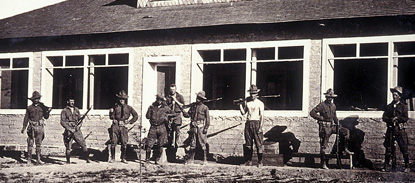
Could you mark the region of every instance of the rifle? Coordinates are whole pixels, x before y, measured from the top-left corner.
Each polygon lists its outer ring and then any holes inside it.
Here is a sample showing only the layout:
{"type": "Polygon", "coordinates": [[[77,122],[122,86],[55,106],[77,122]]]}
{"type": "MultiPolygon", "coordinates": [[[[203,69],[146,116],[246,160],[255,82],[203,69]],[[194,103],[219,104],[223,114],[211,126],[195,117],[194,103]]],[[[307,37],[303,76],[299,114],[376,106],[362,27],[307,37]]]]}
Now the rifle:
{"type": "MultiPolygon", "coordinates": [[[[197,104],[197,102],[195,102],[185,105],[181,106],[180,108],[182,109],[180,110],[191,107],[192,106],[197,104]]],[[[202,101],[205,103],[209,103],[209,102],[222,100],[222,97],[219,98],[206,100],[202,101]]]]}
{"type": "Polygon", "coordinates": [[[89,112],[92,108],[94,106],[91,105],[83,116],[80,118],[79,119],[76,126],[77,127],[82,125],[83,121],[89,112]]]}
{"type": "Polygon", "coordinates": [[[339,140],[340,142],[339,133],[339,125],[340,127],[339,121],[336,125],[336,154],[337,164],[340,168],[341,170],[342,168],[340,154],[339,149],[340,151],[339,146],[339,140]]]}
{"type": "MultiPolygon", "coordinates": [[[[241,98],[236,100],[233,100],[233,104],[238,105],[244,103],[246,101],[251,99],[251,97],[248,97],[244,99],[241,98]]],[[[279,95],[268,95],[264,96],[258,96],[258,98],[277,98],[281,96],[279,95]]]]}
{"type": "Polygon", "coordinates": [[[396,132],[398,129],[396,128],[398,123],[397,120],[392,120],[391,133],[389,138],[390,142],[392,160],[392,165],[396,165],[396,141],[395,143],[396,137],[396,132]]]}

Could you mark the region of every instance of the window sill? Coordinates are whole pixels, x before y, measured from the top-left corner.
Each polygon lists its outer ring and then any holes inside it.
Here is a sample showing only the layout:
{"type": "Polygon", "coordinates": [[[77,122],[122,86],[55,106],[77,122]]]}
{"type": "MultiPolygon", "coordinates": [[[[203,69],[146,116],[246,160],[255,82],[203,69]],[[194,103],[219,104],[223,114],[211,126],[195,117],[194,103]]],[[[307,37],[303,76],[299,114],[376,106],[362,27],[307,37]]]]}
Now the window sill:
{"type": "MultiPolygon", "coordinates": [[[[292,110],[294,111],[288,111],[284,110],[280,111],[272,110],[274,111],[264,111],[264,116],[267,117],[278,117],[276,116],[283,117],[306,117],[308,116],[308,112],[304,111],[292,110]]],[[[241,116],[241,114],[239,110],[210,110],[210,115],[214,117],[222,116],[226,117],[235,116],[241,116]]]]}

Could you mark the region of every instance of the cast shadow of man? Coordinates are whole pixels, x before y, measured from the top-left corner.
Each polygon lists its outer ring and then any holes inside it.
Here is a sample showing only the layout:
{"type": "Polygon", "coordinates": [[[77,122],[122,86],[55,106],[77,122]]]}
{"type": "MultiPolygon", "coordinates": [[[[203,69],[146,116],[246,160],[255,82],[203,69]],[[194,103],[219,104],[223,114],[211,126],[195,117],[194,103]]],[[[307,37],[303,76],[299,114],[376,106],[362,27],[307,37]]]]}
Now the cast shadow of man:
{"type": "MultiPolygon", "coordinates": [[[[263,135],[267,138],[264,142],[265,145],[270,144],[279,143],[279,154],[283,154],[284,164],[285,164],[293,157],[293,153],[297,153],[301,143],[301,141],[295,137],[294,133],[290,132],[284,132],[287,128],[287,126],[279,126],[277,125],[272,128],[263,135]]],[[[267,147],[265,147],[266,151],[268,150],[267,147]]]]}
{"type": "MultiPolygon", "coordinates": [[[[363,149],[362,151],[362,146],[365,136],[365,132],[355,127],[359,124],[358,117],[359,116],[349,116],[339,121],[341,125],[345,128],[349,129],[350,133],[349,147],[347,148],[351,151],[354,152],[353,159],[353,163],[354,167],[356,167],[374,169],[373,164],[370,160],[366,159],[365,156],[363,149]]],[[[333,152],[335,152],[336,148],[334,144],[333,148],[333,152]]],[[[344,147],[341,148],[344,149],[344,147]]]]}

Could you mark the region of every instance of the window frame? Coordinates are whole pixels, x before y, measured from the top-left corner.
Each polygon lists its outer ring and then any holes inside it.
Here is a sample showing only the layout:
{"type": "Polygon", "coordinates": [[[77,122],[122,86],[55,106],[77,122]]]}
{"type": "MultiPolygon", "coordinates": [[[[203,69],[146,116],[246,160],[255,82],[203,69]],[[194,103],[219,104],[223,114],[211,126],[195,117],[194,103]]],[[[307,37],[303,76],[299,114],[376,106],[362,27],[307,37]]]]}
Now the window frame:
{"type": "MultiPolygon", "coordinates": [[[[29,97],[32,95],[33,89],[33,56],[33,52],[19,52],[17,53],[0,53],[0,59],[11,59],[11,63],[14,58],[28,58],[28,67],[26,68],[16,68],[0,69],[0,71],[5,70],[15,71],[16,70],[28,70],[28,90],[27,97],[29,97]]],[[[26,110],[27,109],[0,109],[0,114],[25,114],[26,110]]],[[[30,105],[29,101],[28,104],[29,105],[30,105]]]]}
{"type": "MultiPolygon", "coordinates": [[[[90,88],[88,92],[88,83],[84,81],[88,81],[88,77],[90,77],[90,73],[88,72],[88,68],[109,67],[128,67],[128,81],[132,81],[133,75],[134,55],[133,48],[110,48],[106,49],[101,49],[79,50],[48,51],[42,52],[42,74],[41,85],[42,91],[46,91],[46,90],[49,85],[47,86],[45,81],[48,68],[69,68],[67,69],[76,68],[83,68],[83,82],[84,80],[83,89],[83,105],[81,110],[80,108],[80,113],[86,112],[89,106],[87,106],[89,100],[90,105],[94,103],[94,80],[92,79],[92,83],[90,88]],[[108,65],[108,59],[110,54],[128,54],[128,64],[108,65]],[[65,66],[65,60],[66,56],[84,56],[84,61],[83,66],[65,66]],[[105,55],[105,65],[95,65],[93,66],[89,65],[89,56],[93,55],[105,55]],[[48,61],[48,57],[63,57],[63,66],[53,67],[49,67],[45,64],[50,61],[48,61]],[[88,97],[88,93],[89,91],[92,97],[88,97]]],[[[89,114],[107,115],[109,109],[94,109],[94,106],[89,114]]],[[[53,97],[43,95],[42,100],[47,106],[52,106],[53,97]]],[[[128,91],[126,91],[129,96],[135,95],[132,82],[128,82],[128,91]]],[[[128,99],[129,105],[135,105],[134,97],[131,97],[128,99]]],[[[62,109],[55,109],[51,111],[51,114],[60,114],[62,109]]]]}
{"type": "MultiPolygon", "coordinates": [[[[395,43],[406,42],[415,42],[415,34],[413,35],[407,35],[385,36],[362,37],[344,38],[337,38],[323,39],[322,62],[322,90],[325,91],[329,88],[333,88],[334,84],[334,70],[330,67],[334,66],[329,63],[329,59],[331,61],[335,59],[387,59],[387,78],[387,94],[386,105],[392,101],[392,96],[389,89],[395,87],[398,83],[398,71],[396,66],[398,62],[398,58],[409,58],[407,57],[415,58],[415,55],[408,55],[396,56],[394,55],[395,43]],[[360,56],[360,44],[369,44],[371,43],[387,43],[388,47],[387,56],[360,56]],[[355,57],[335,57],[331,51],[330,46],[333,45],[343,45],[346,44],[356,44],[356,53],[355,57]]],[[[384,111],[337,111],[337,115],[340,117],[346,117],[352,115],[357,115],[361,117],[381,117],[384,111]]],[[[409,116],[415,117],[415,111],[409,111],[409,116]]],[[[320,100],[324,100],[324,96],[322,92],[320,96],[320,100]]]]}
{"type": "MultiPolygon", "coordinates": [[[[257,75],[255,70],[256,66],[256,63],[275,62],[280,62],[303,61],[303,82],[302,105],[301,110],[265,110],[264,115],[269,116],[297,116],[304,117],[308,116],[309,100],[309,81],[310,69],[309,71],[311,44],[311,40],[291,40],[287,41],[275,41],[253,42],[230,43],[208,44],[197,44],[192,46],[192,78],[191,94],[196,93],[203,89],[203,75],[201,71],[204,64],[226,64],[227,62],[232,63],[246,63],[245,86],[245,97],[249,96],[248,90],[251,82],[256,84],[257,75]],[[303,59],[278,59],[278,47],[294,47],[299,46],[303,47],[303,59]],[[271,48],[275,46],[275,60],[256,60],[252,58],[252,49],[271,48]],[[246,49],[246,61],[224,61],[224,50],[228,49],[246,49]],[[210,62],[203,62],[203,59],[199,53],[199,51],[207,51],[210,50],[220,50],[220,61],[210,62]],[[254,67],[250,67],[252,63],[254,67]]],[[[212,116],[240,116],[240,110],[210,110],[212,116]]],[[[191,95],[191,101],[195,101],[196,97],[195,95],[191,95]]]]}

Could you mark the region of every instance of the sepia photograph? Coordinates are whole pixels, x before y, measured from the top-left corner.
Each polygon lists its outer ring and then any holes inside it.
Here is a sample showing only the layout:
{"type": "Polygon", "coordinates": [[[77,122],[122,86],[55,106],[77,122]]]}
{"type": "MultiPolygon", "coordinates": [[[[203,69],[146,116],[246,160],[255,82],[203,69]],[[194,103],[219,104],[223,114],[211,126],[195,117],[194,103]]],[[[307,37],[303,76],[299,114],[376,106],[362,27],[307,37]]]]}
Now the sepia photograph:
{"type": "Polygon", "coordinates": [[[415,0],[136,0],[0,0],[0,182],[241,182],[245,183],[256,182],[415,182],[415,0]]]}

